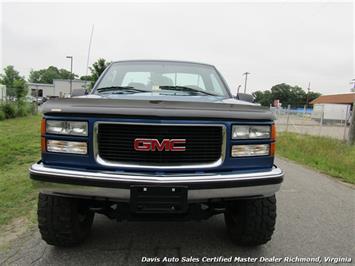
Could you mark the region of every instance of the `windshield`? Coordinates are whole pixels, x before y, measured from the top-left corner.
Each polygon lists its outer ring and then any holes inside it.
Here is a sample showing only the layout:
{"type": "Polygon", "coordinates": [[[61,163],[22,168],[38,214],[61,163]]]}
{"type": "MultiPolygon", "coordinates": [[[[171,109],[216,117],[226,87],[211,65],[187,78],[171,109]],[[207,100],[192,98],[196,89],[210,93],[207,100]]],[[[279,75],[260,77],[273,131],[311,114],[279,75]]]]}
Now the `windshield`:
{"type": "Polygon", "coordinates": [[[118,62],[111,65],[94,89],[93,93],[98,94],[121,94],[148,93],[156,92],[163,94],[182,96],[186,95],[213,96],[229,97],[228,91],[216,70],[212,66],[190,63],[164,62],[118,62]]]}

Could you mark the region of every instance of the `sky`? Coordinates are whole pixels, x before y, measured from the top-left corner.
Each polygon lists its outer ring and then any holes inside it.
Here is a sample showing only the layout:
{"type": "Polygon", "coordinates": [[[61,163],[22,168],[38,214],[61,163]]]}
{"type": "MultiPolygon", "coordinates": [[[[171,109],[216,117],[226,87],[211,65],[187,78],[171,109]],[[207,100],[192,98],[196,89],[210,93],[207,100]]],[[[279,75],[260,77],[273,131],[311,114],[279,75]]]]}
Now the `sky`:
{"type": "Polygon", "coordinates": [[[244,72],[249,71],[247,91],[250,92],[269,89],[274,85],[281,83],[300,86],[305,89],[311,84],[311,90],[324,94],[349,92],[354,75],[354,32],[353,3],[330,3],[326,2],[296,3],[285,2],[275,3],[241,3],[102,3],[89,2],[71,3],[67,2],[57,3],[1,3],[0,21],[1,25],[1,69],[7,65],[13,65],[23,75],[27,77],[31,69],[41,69],[52,65],[70,70],[70,61],[65,57],[71,54],[74,58],[73,70],[76,74],[85,75],[90,35],[92,24],[94,29],[89,65],[99,58],[104,58],[110,61],[133,59],[170,59],[202,62],[215,65],[225,78],[231,90],[235,92],[238,85],[244,86],[244,72]]]}

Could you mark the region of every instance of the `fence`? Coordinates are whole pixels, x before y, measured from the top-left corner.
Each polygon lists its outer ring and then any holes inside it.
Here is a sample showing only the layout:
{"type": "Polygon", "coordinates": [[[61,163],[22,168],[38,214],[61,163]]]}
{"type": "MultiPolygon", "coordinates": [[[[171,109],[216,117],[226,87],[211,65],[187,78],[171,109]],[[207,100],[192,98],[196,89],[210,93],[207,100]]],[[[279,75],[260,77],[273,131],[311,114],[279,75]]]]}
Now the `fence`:
{"type": "Polygon", "coordinates": [[[351,114],[350,105],[320,105],[313,108],[315,109],[309,109],[303,108],[293,109],[289,106],[287,109],[275,108],[271,107],[272,112],[274,113],[277,119],[276,122],[277,132],[292,132],[317,136],[324,136],[344,140],[348,140],[348,135],[351,118],[351,114]]]}

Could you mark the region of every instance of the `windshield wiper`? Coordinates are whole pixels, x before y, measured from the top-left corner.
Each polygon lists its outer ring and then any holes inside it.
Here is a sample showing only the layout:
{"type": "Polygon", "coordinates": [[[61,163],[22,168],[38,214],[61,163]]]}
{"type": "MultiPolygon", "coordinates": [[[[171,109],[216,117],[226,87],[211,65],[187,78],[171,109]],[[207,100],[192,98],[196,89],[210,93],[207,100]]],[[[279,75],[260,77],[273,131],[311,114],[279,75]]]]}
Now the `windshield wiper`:
{"type": "Polygon", "coordinates": [[[212,96],[219,96],[208,92],[207,92],[195,89],[190,87],[182,86],[160,86],[158,87],[164,90],[171,90],[187,92],[195,93],[199,93],[212,96]]]}
{"type": "Polygon", "coordinates": [[[147,90],[138,89],[131,86],[110,86],[108,87],[102,87],[97,89],[98,92],[108,92],[112,91],[119,92],[151,92],[147,90]]]}

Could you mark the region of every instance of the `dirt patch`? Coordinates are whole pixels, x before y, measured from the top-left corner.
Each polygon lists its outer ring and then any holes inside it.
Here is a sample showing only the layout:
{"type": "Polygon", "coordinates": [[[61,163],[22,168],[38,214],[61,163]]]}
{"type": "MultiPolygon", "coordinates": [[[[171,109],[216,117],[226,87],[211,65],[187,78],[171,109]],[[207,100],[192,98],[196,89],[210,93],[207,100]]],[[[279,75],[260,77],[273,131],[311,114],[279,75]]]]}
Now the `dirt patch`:
{"type": "Polygon", "coordinates": [[[15,219],[9,224],[0,227],[0,249],[6,248],[11,242],[19,238],[23,235],[29,230],[30,224],[29,220],[25,218],[19,218],[15,219]]]}

